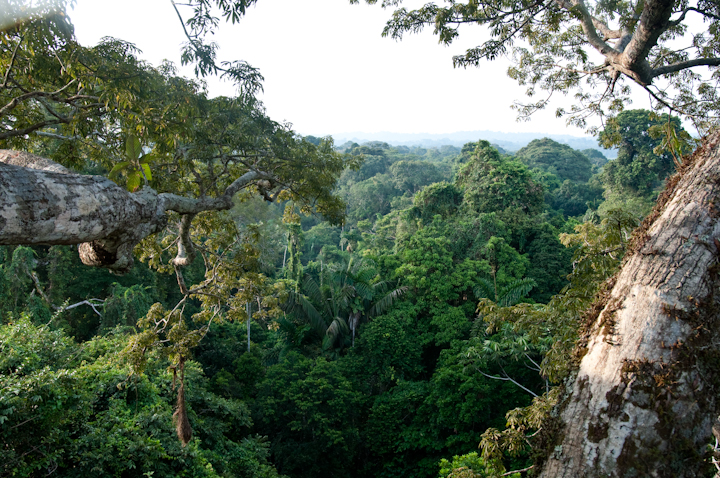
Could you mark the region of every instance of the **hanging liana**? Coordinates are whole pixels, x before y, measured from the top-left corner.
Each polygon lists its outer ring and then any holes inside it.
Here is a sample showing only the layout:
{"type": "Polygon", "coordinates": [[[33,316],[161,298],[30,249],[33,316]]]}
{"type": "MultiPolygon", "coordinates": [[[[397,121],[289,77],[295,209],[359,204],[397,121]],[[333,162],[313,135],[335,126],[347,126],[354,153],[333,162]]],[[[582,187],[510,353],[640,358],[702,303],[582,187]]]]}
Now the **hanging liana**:
{"type": "Polygon", "coordinates": [[[192,429],[188,418],[185,399],[184,368],[185,357],[181,355],[178,363],[173,369],[173,391],[175,387],[177,375],[177,369],[180,368],[180,388],[179,386],[176,409],[173,415],[173,422],[177,432],[178,437],[184,447],[188,444],[192,437],[192,429]]]}

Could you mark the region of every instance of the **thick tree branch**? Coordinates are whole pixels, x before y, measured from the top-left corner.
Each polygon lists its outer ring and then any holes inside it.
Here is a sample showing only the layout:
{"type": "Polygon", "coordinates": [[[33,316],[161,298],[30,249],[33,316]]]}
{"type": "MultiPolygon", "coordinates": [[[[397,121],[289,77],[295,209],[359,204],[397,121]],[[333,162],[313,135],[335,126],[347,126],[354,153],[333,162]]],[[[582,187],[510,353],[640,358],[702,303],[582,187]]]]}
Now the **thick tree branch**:
{"type": "Polygon", "coordinates": [[[584,32],[590,45],[607,58],[612,59],[616,58],[619,52],[603,40],[598,34],[595,23],[598,21],[589,12],[583,0],[557,0],[557,3],[563,8],[574,11],[580,14],[580,21],[584,32]]]}
{"type": "Polygon", "coordinates": [[[0,213],[0,244],[80,244],[79,251],[83,263],[122,272],[129,270],[133,262],[132,253],[133,247],[144,238],[163,229],[167,222],[166,211],[178,212],[183,216],[180,223],[178,256],[172,262],[177,268],[189,265],[196,256],[190,237],[191,222],[195,215],[204,211],[228,210],[232,207],[234,193],[262,179],[269,184],[268,175],[257,171],[249,171],[231,183],[220,197],[192,198],[168,193],[158,194],[148,186],[136,193],[130,193],[103,176],[78,175],[49,160],[23,152],[0,150],[0,201],[5,207],[0,213]]]}
{"type": "Polygon", "coordinates": [[[641,85],[648,85],[652,80],[652,71],[647,59],[650,50],[656,46],[659,38],[671,25],[669,20],[673,10],[674,0],[655,0],[645,2],[642,14],[630,41],[624,51],[619,63],[628,71],[622,70],[641,85]]]}
{"type": "Polygon", "coordinates": [[[606,23],[600,20],[593,16],[591,16],[591,20],[594,26],[603,36],[603,40],[614,39],[619,39],[628,33],[623,30],[614,30],[609,28],[606,23]]]}
{"type": "Polygon", "coordinates": [[[222,195],[217,197],[212,197],[192,198],[169,193],[161,193],[159,196],[165,209],[183,214],[190,214],[194,215],[204,211],[215,210],[226,210],[232,208],[232,198],[237,192],[251,184],[255,180],[267,177],[266,174],[256,171],[248,171],[228,186],[222,195]]]}
{"type": "Polygon", "coordinates": [[[720,58],[698,58],[698,59],[683,61],[653,69],[651,74],[653,78],[667,74],[698,66],[720,66],[720,58]]]}

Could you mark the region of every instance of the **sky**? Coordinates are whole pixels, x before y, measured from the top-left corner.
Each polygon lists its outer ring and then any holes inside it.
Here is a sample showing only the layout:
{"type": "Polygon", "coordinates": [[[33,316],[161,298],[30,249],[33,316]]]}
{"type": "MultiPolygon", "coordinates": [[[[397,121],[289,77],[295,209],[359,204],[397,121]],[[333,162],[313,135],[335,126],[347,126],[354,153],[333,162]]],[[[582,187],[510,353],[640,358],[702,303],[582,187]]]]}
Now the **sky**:
{"type": "MultiPolygon", "coordinates": [[[[324,136],[355,132],[374,133],[378,132],[438,134],[479,130],[584,135],[584,130],[566,126],[564,119],[555,118],[556,103],[527,122],[517,122],[512,102],[525,100],[524,89],[506,75],[509,59],[483,63],[480,68],[458,69],[452,67],[452,56],[481,43],[484,34],[479,27],[469,26],[461,31],[460,38],[450,46],[440,45],[430,30],[395,41],[381,36],[382,28],[392,12],[375,5],[350,5],[348,0],[260,0],[237,25],[224,24],[214,39],[220,46],[219,60],[245,60],[264,75],[264,92],[260,96],[270,117],[276,121],[292,123],[295,131],[304,135],[324,136]]],[[[87,46],[94,45],[104,36],[113,36],[133,43],[142,51],[141,58],[156,66],[166,59],[180,66],[180,48],[184,38],[181,26],[169,0],[79,0],[70,14],[80,43],[87,46]]],[[[209,95],[234,95],[234,85],[213,80],[208,81],[209,95]]],[[[183,76],[192,76],[192,69],[182,69],[183,76]]]]}

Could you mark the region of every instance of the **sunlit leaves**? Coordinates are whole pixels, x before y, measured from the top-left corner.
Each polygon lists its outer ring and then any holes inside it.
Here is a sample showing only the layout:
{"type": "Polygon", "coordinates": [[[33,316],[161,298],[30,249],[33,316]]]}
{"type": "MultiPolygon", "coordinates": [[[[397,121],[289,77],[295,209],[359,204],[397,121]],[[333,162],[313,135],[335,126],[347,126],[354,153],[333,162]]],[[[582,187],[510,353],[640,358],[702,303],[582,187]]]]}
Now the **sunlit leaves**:
{"type": "Polygon", "coordinates": [[[125,149],[125,160],[119,162],[113,167],[108,176],[111,180],[116,180],[121,173],[126,176],[126,186],[128,190],[133,191],[137,190],[142,182],[146,184],[153,179],[149,163],[155,160],[155,156],[149,153],[145,153],[139,139],[133,135],[128,135],[126,140],[125,149]]]}

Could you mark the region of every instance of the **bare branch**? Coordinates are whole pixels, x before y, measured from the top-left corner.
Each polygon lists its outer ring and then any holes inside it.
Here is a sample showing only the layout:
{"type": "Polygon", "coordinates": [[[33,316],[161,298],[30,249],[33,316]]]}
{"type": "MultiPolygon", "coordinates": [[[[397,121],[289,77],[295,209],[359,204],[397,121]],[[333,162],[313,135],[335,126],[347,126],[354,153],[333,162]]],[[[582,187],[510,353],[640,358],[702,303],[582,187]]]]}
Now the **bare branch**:
{"type": "Polygon", "coordinates": [[[76,82],[77,80],[73,79],[63,87],[53,92],[35,91],[29,92],[14,98],[10,102],[0,109],[0,115],[6,114],[16,107],[20,103],[29,99],[47,97],[47,98],[56,99],[59,94],[60,94],[76,82]]]}
{"type": "Polygon", "coordinates": [[[24,39],[20,37],[13,51],[10,63],[6,71],[3,82],[1,86],[2,88],[6,88],[10,73],[12,71],[17,56],[17,52],[24,39]]]}
{"type": "Polygon", "coordinates": [[[538,395],[532,391],[510,377],[505,373],[503,377],[490,375],[478,369],[479,372],[484,376],[491,379],[505,381],[509,381],[530,394],[534,397],[537,397],[538,395]]]}
{"type": "Polygon", "coordinates": [[[652,78],[656,77],[690,68],[698,66],[720,66],[720,58],[696,58],[698,59],[684,61],[656,68],[652,70],[652,78]]]}
{"type": "Polygon", "coordinates": [[[97,306],[104,303],[104,300],[98,299],[88,299],[68,306],[63,308],[63,307],[58,308],[58,310],[69,310],[78,307],[82,305],[89,305],[98,316],[103,317],[96,307],[97,306]],[[101,303],[93,303],[93,301],[98,301],[101,303]]]}

